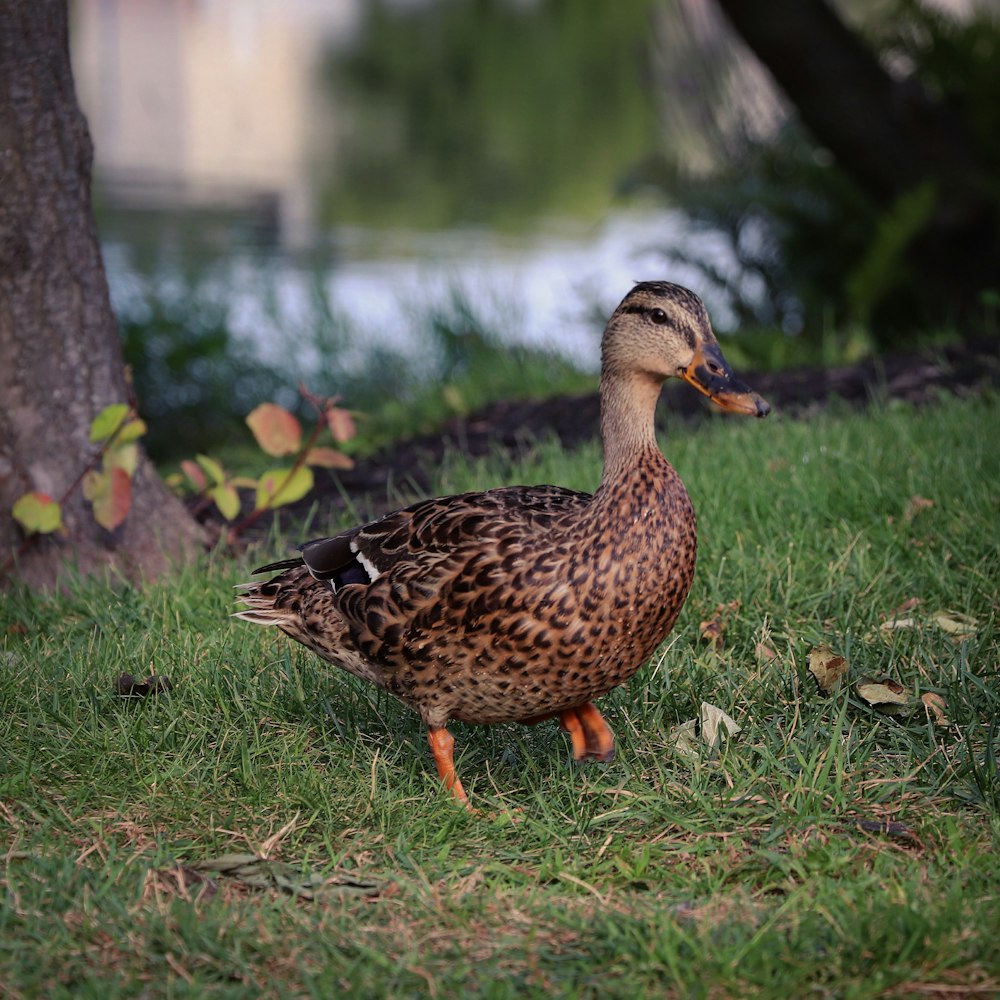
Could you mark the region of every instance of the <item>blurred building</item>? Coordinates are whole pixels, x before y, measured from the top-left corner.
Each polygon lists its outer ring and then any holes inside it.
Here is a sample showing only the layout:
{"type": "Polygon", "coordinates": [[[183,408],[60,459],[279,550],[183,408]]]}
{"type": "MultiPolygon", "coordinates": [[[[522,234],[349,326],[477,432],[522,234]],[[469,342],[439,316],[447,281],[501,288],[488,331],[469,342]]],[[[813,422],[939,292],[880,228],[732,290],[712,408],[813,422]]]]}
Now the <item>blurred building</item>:
{"type": "Polygon", "coordinates": [[[319,152],[331,157],[335,140],[330,102],[323,101],[319,78],[325,51],[351,39],[361,15],[361,0],[124,0],[76,0],[72,7],[71,48],[77,90],[96,146],[96,179],[103,200],[123,206],[170,208],[183,205],[232,205],[273,214],[280,242],[300,246],[310,240],[310,167],[319,152]]]}

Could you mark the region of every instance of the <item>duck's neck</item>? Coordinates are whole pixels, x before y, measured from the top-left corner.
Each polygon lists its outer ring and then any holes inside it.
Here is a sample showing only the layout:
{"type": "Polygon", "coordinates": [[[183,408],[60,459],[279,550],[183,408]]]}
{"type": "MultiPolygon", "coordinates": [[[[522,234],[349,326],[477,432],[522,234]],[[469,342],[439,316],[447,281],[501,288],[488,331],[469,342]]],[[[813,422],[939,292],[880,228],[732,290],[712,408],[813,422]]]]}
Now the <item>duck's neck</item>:
{"type": "Polygon", "coordinates": [[[601,426],[604,455],[604,464],[601,487],[605,488],[631,474],[651,453],[662,459],[656,440],[654,426],[655,407],[660,393],[661,383],[651,377],[632,372],[626,374],[612,371],[604,371],[601,378],[601,426]]]}

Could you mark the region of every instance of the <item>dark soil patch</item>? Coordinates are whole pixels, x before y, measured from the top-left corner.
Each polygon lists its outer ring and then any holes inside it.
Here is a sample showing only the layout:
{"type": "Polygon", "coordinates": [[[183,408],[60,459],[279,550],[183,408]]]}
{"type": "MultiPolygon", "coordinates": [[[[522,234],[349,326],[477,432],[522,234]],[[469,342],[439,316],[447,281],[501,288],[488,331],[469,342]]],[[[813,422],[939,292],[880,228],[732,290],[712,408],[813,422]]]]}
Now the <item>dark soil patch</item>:
{"type": "MultiPolygon", "coordinates": [[[[363,517],[369,517],[430,493],[435,470],[449,451],[460,451],[474,458],[503,451],[515,456],[526,453],[538,439],[556,436],[567,450],[595,438],[599,432],[599,400],[597,392],[538,400],[507,401],[490,404],[468,417],[452,419],[437,432],[398,442],[391,448],[359,461],[353,470],[336,474],[318,473],[316,489],[309,499],[282,512],[282,523],[301,521],[314,511],[313,535],[336,523],[348,503],[363,517]]],[[[920,406],[934,401],[941,393],[964,394],[1000,388],[1000,341],[982,338],[928,351],[905,353],[834,368],[801,368],[776,372],[740,371],[739,377],[767,399],[775,412],[801,418],[822,410],[834,399],[858,409],[877,401],[896,399],[920,406]]],[[[710,415],[711,405],[693,389],[673,380],[666,385],[658,413],[660,422],[695,424],[710,415]]]]}

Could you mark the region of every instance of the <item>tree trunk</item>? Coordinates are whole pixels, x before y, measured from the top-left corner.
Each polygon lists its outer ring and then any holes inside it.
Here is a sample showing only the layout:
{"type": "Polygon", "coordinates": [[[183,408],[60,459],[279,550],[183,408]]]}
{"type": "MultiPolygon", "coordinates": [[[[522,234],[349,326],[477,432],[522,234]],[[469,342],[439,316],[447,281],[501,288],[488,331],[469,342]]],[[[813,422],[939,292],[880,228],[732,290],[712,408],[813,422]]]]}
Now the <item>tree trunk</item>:
{"type": "Polygon", "coordinates": [[[158,573],[197,547],[202,533],[141,453],[133,481],[131,510],[123,525],[111,533],[98,526],[79,488],[63,504],[64,535],[47,536],[28,546],[10,514],[14,501],[34,489],[58,498],[75,482],[96,450],[89,440],[90,421],[107,405],[128,400],[121,350],[90,206],[92,146],[84,117],[77,104],[70,67],[66,0],[5,0],[0,6],[0,463],[0,563],[31,585],[52,586],[67,563],[74,563],[83,574],[108,565],[134,579],[158,573]]]}
{"type": "Polygon", "coordinates": [[[977,291],[995,286],[995,259],[1000,246],[1000,220],[989,192],[992,179],[958,113],[933,99],[914,77],[897,81],[882,68],[873,52],[844,24],[826,0],[716,0],[730,22],[780,86],[815,139],[832,153],[841,169],[878,203],[887,207],[922,183],[933,183],[936,194],[935,212],[911,253],[935,291],[979,311],[977,291]]]}

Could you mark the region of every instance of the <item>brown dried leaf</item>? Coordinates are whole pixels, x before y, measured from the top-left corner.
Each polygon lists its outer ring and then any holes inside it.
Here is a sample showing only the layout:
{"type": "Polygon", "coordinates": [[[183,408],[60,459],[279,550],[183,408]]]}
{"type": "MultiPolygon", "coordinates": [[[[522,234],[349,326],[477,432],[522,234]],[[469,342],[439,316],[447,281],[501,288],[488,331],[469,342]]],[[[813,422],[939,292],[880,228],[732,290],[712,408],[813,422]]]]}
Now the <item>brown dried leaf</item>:
{"type": "Polygon", "coordinates": [[[978,623],[974,617],[962,613],[950,611],[940,611],[930,617],[930,621],[939,628],[957,639],[964,639],[972,637],[977,633],[978,623]]]}
{"type": "Polygon", "coordinates": [[[667,737],[667,743],[680,755],[695,759],[700,757],[697,732],[698,720],[692,719],[671,728],[667,737]]]}
{"type": "Polygon", "coordinates": [[[914,618],[911,617],[907,618],[895,618],[885,621],[879,626],[879,630],[883,637],[887,637],[897,630],[913,629],[918,627],[918,621],[914,618]]]}
{"type": "Polygon", "coordinates": [[[949,726],[949,721],[946,714],[946,702],[944,698],[938,694],[932,692],[928,692],[921,695],[921,700],[928,715],[933,718],[934,725],[945,726],[949,726]]]}
{"type": "Polygon", "coordinates": [[[777,652],[768,642],[760,641],[755,645],[755,654],[758,661],[768,663],[775,661],[779,657],[777,652]]]}
{"type": "Polygon", "coordinates": [[[845,658],[834,653],[829,646],[824,645],[811,650],[808,655],[809,670],[815,677],[822,692],[829,694],[837,689],[841,681],[847,674],[849,670],[849,665],[845,658]]]}
{"type": "Polygon", "coordinates": [[[922,511],[930,508],[934,506],[934,501],[915,494],[908,501],[904,510],[903,517],[904,522],[908,523],[913,521],[916,516],[922,511]]]}
{"type": "Polygon", "coordinates": [[[699,630],[702,638],[712,644],[716,650],[721,649],[723,644],[723,634],[727,626],[727,617],[739,609],[741,602],[737,599],[725,604],[718,604],[712,618],[699,624],[699,630]]]}
{"type": "Polygon", "coordinates": [[[741,727],[726,713],[721,709],[709,703],[701,702],[699,717],[701,729],[701,737],[704,743],[716,750],[724,739],[737,735],[741,731],[741,727]]]}
{"type": "Polygon", "coordinates": [[[863,676],[854,686],[859,697],[872,707],[885,714],[902,717],[910,716],[921,700],[915,696],[904,686],[889,677],[878,679],[863,676]]]}
{"type": "Polygon", "coordinates": [[[672,728],[667,737],[668,745],[681,755],[693,759],[700,759],[709,751],[717,750],[723,741],[741,732],[741,727],[723,710],[707,702],[701,702],[698,718],[689,720],[672,728]]]}
{"type": "Polygon", "coordinates": [[[137,699],[168,692],[172,689],[172,684],[166,676],[160,675],[150,675],[144,680],[138,680],[132,674],[122,673],[117,680],[116,685],[118,695],[123,698],[137,699]]]}

